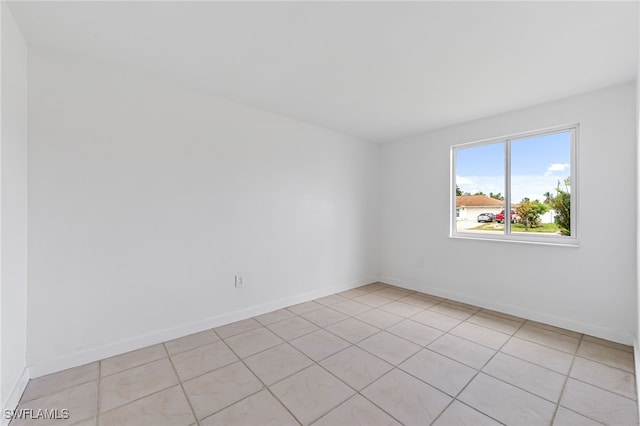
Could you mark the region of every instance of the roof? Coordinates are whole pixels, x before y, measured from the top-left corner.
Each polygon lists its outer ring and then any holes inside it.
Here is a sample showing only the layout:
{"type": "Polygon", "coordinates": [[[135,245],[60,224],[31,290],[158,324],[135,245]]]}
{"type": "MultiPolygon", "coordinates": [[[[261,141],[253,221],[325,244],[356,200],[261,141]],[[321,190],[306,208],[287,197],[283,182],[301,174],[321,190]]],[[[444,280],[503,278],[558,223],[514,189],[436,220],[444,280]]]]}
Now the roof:
{"type": "Polygon", "coordinates": [[[463,195],[464,196],[456,196],[456,207],[504,207],[504,201],[499,200],[489,197],[485,195],[471,195],[467,196],[463,195]]]}

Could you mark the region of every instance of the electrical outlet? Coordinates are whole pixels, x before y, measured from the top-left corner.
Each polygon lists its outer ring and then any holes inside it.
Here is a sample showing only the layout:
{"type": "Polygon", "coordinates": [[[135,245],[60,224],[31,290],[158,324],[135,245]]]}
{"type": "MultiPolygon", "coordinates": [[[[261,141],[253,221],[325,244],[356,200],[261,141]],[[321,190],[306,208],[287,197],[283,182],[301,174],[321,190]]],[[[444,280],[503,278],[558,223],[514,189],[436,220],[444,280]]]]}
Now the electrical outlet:
{"type": "Polygon", "coordinates": [[[236,288],[243,287],[243,278],[242,276],[236,275],[235,278],[235,286],[236,288]]]}

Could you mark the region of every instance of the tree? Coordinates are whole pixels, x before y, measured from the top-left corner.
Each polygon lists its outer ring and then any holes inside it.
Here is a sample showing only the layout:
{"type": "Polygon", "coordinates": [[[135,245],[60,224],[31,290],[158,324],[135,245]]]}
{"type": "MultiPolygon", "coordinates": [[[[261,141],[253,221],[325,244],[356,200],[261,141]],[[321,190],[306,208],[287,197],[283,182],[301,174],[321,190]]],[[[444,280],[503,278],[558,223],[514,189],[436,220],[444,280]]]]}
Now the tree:
{"type": "Polygon", "coordinates": [[[459,186],[457,184],[456,187],[456,196],[462,196],[463,194],[463,193],[459,186]]]}
{"type": "Polygon", "coordinates": [[[556,196],[546,193],[545,196],[549,195],[548,199],[549,201],[549,205],[556,213],[555,217],[560,230],[561,235],[566,236],[570,236],[571,234],[570,213],[571,209],[570,201],[571,203],[570,188],[570,178],[566,178],[563,182],[564,188],[561,187],[561,183],[559,180],[556,189],[556,196]]]}
{"type": "Polygon", "coordinates": [[[485,194],[481,191],[479,191],[473,194],[474,196],[483,195],[487,195],[485,194]]]}
{"type": "Polygon", "coordinates": [[[497,193],[495,194],[492,192],[490,192],[489,195],[489,197],[497,200],[504,201],[504,197],[501,193],[497,193]]]}
{"type": "Polygon", "coordinates": [[[525,227],[525,231],[529,231],[529,228],[534,228],[540,226],[540,216],[545,213],[549,209],[546,205],[542,203],[537,200],[531,202],[528,198],[524,198],[520,204],[516,209],[516,213],[525,227]]]}

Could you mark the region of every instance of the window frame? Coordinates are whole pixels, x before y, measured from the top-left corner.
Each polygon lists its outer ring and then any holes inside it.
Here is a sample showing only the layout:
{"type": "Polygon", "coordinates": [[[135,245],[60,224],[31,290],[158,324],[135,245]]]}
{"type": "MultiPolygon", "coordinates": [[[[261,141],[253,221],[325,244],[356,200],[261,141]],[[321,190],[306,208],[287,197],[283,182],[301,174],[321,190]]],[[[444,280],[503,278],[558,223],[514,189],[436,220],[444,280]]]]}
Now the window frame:
{"type": "Polygon", "coordinates": [[[574,123],[496,137],[451,145],[450,150],[450,238],[513,242],[519,243],[553,245],[579,247],[578,209],[579,171],[578,155],[579,123],[574,123]],[[456,209],[456,153],[460,150],[474,147],[499,143],[504,143],[504,211],[509,211],[512,205],[511,194],[511,143],[515,140],[558,133],[571,132],[570,160],[571,164],[569,177],[571,184],[570,200],[571,204],[571,236],[526,234],[521,232],[511,233],[511,224],[509,220],[505,220],[505,229],[503,233],[497,234],[465,232],[457,230],[456,209]]]}

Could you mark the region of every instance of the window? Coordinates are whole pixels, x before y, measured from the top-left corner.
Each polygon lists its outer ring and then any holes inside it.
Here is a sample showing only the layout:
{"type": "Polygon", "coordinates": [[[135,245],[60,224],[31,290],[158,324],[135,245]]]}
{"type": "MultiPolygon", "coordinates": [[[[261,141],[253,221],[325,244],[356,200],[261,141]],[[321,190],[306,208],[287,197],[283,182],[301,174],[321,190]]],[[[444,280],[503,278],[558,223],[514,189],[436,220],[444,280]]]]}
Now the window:
{"type": "Polygon", "coordinates": [[[453,146],[451,151],[452,165],[452,179],[451,236],[456,237],[577,245],[576,202],[577,187],[576,170],[576,156],[578,125],[573,125],[453,146]]]}

